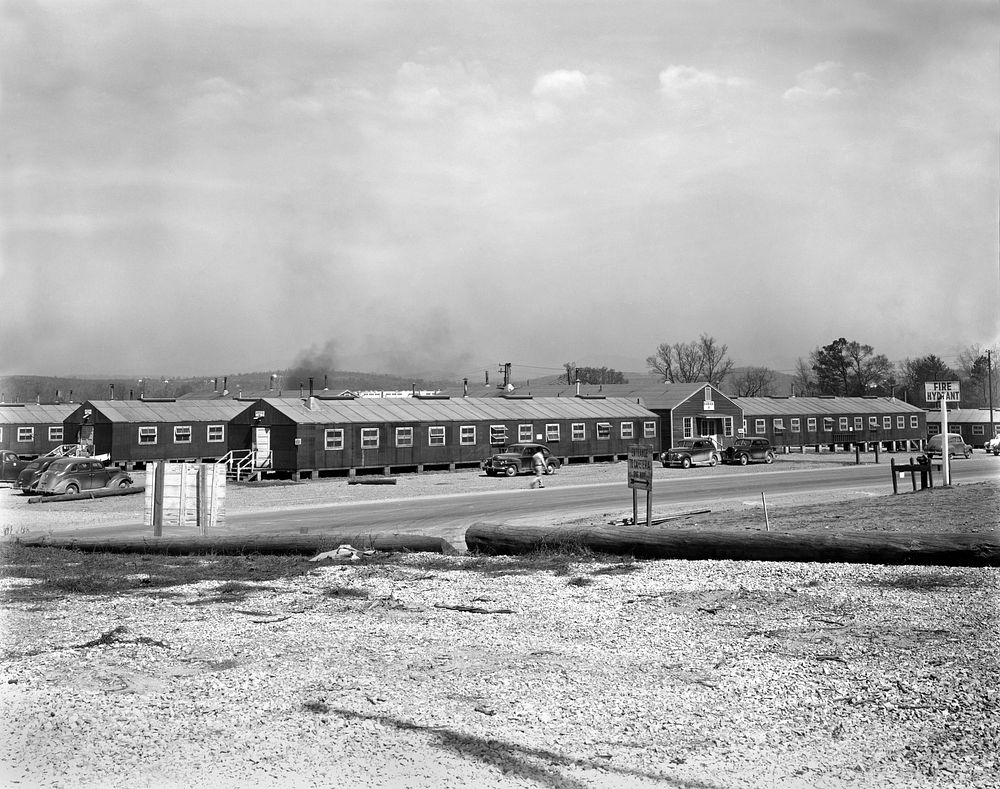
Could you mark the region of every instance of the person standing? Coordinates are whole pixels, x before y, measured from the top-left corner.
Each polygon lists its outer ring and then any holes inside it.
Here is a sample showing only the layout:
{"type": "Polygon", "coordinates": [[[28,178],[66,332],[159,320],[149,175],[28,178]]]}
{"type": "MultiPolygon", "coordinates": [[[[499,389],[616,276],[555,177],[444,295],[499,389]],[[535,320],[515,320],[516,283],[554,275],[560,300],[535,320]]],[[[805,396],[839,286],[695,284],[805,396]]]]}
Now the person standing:
{"type": "Polygon", "coordinates": [[[540,448],[532,455],[532,466],[535,479],[532,483],[531,487],[543,488],[542,476],[544,473],[546,465],[546,460],[544,454],[540,448]]]}

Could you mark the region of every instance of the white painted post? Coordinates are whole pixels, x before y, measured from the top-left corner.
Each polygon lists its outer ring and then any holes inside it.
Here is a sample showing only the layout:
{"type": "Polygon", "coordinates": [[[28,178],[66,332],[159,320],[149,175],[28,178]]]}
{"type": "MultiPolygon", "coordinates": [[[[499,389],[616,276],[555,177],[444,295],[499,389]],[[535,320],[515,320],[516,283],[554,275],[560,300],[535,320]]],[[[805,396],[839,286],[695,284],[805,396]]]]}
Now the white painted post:
{"type": "Polygon", "coordinates": [[[943,395],[940,400],[942,435],[942,460],[943,486],[949,486],[951,481],[950,476],[950,468],[948,430],[947,403],[943,395]]]}

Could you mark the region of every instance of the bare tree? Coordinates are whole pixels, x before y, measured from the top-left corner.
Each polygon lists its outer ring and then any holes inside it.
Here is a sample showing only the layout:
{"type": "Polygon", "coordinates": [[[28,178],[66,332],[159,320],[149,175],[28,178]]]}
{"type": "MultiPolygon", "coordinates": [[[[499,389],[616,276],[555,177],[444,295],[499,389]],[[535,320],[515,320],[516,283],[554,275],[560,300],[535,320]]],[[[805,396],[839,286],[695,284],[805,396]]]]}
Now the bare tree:
{"type": "Polygon", "coordinates": [[[799,357],[796,362],[795,370],[793,376],[793,393],[802,396],[812,396],[816,394],[817,390],[817,383],[811,366],[809,362],[801,357],[799,357]]]}
{"type": "Polygon", "coordinates": [[[747,367],[733,377],[733,383],[736,395],[744,397],[773,395],[774,372],[767,367],[747,367]]]}
{"type": "Polygon", "coordinates": [[[718,345],[713,337],[703,334],[698,341],[685,343],[663,343],[658,346],[655,354],[646,359],[650,371],[662,376],[664,381],[675,382],[701,382],[720,383],[732,369],[734,362],[727,357],[728,345],[718,345]]]}

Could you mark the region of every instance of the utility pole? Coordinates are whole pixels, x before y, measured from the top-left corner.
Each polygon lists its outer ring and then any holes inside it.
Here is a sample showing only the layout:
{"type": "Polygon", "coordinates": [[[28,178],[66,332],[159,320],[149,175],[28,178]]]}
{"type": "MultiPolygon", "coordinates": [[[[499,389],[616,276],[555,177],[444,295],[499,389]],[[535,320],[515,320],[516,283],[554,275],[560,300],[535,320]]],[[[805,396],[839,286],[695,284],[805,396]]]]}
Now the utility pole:
{"type": "Polygon", "coordinates": [[[993,395],[992,370],[991,349],[987,349],[988,377],[988,394],[990,417],[990,441],[994,438],[996,434],[993,421],[993,395]]]}

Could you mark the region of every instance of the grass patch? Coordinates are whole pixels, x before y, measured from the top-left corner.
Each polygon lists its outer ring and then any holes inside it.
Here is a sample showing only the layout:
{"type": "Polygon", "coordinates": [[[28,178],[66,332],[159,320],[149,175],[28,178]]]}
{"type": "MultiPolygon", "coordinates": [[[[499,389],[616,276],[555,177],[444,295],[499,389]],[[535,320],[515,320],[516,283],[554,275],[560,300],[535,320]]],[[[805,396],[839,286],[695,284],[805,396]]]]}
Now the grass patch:
{"type": "Polygon", "coordinates": [[[227,601],[253,591],[260,591],[260,583],[304,575],[315,567],[302,556],[242,555],[170,556],[159,554],[100,553],[60,548],[28,547],[14,543],[0,547],[0,577],[36,580],[35,584],[19,586],[7,592],[7,599],[27,601],[73,595],[113,595],[146,592],[208,581],[222,581],[214,592],[227,601]]]}

